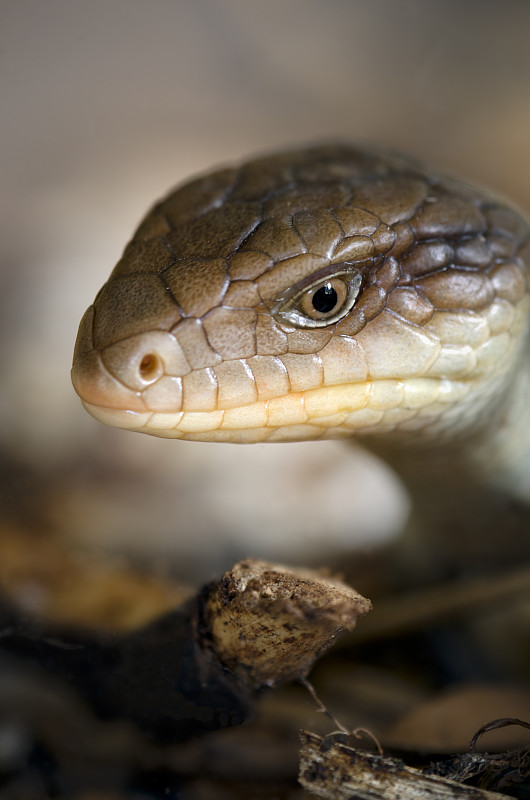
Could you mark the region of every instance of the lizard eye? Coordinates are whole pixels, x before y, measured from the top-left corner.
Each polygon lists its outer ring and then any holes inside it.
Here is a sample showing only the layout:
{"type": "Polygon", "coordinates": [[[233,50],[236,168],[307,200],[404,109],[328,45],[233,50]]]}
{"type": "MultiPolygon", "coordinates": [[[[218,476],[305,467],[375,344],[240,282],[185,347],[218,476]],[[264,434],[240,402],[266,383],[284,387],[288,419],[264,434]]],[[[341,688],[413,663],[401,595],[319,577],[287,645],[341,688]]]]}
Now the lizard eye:
{"type": "Polygon", "coordinates": [[[337,322],[345,316],[354,305],[360,291],[362,279],[360,271],[352,265],[332,265],[304,279],[279,297],[272,312],[276,319],[297,327],[308,328],[324,327],[337,322]]]}

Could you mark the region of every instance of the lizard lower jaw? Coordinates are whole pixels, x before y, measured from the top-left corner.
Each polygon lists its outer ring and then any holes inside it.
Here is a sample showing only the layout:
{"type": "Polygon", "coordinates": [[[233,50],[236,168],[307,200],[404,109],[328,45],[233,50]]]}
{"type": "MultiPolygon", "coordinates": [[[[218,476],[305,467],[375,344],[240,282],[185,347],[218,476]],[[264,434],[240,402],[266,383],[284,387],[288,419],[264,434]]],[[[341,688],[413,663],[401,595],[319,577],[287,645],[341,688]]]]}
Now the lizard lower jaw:
{"type": "Polygon", "coordinates": [[[432,378],[414,378],[406,380],[391,379],[338,385],[291,393],[246,406],[208,411],[151,412],[104,407],[84,401],[84,405],[91,415],[104,423],[161,437],[208,441],[234,442],[299,441],[322,438],[338,438],[358,434],[368,434],[400,430],[413,431],[443,425],[453,427],[466,418],[465,409],[473,384],[432,378]]]}

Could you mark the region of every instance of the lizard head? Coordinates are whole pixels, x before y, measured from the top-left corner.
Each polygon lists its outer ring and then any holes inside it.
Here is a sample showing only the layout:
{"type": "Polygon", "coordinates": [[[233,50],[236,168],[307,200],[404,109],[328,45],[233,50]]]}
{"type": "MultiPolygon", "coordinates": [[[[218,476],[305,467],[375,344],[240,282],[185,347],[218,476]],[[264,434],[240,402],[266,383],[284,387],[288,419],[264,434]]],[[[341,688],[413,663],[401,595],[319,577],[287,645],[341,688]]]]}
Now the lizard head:
{"type": "Polygon", "coordinates": [[[528,226],[516,212],[482,192],[398,157],[340,145],[315,147],[271,156],[208,174],[183,186],[156,205],[142,222],[109,279],[83,317],[76,342],[72,375],[74,386],[88,411],[103,422],[164,437],[216,441],[255,442],[362,436],[453,438],[480,424],[503,397],[524,345],[529,316],[530,250],[528,226]]]}

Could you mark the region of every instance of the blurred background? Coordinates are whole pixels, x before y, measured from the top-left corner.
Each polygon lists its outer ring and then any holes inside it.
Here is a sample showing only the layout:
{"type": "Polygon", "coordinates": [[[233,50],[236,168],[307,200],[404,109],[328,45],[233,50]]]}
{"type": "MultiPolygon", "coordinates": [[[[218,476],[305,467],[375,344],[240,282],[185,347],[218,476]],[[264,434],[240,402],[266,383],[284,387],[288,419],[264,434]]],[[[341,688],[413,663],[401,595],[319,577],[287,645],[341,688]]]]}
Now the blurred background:
{"type": "Polygon", "coordinates": [[[327,562],[331,553],[374,545],[396,534],[407,516],[407,503],[394,476],[373,458],[341,443],[235,446],[166,441],[103,427],[84,412],[69,383],[69,368],[78,322],[114,265],[142,215],[159,196],[194,173],[275,149],[326,139],[346,139],[386,146],[430,162],[441,170],[490,187],[530,212],[530,4],[521,0],[266,0],[45,0],[2,0],[0,7],[0,203],[0,439],[0,498],[4,537],[29,531],[71,545],[165,566],[192,581],[202,580],[248,554],[295,562],[327,562]]]}

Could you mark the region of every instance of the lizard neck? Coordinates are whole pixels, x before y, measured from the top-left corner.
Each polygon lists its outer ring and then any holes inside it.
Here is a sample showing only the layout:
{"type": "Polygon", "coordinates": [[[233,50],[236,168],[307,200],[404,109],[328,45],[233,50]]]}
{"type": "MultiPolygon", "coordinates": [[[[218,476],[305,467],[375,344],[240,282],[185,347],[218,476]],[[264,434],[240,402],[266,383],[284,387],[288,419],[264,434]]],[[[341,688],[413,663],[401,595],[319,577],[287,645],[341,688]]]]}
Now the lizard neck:
{"type": "Polygon", "coordinates": [[[530,557],[530,379],[530,358],[519,368],[510,385],[490,412],[487,425],[480,426],[460,440],[443,444],[435,450],[430,442],[424,447],[419,436],[407,446],[402,442],[380,446],[375,437],[364,442],[391,465],[402,480],[411,500],[411,518],[394,556],[403,562],[414,583],[420,574],[427,581],[469,571],[508,567],[530,557]]]}
{"type": "Polygon", "coordinates": [[[408,440],[398,439],[388,442],[374,436],[363,440],[364,444],[393,467],[413,495],[431,485],[438,491],[458,486],[464,489],[474,487],[482,491],[490,489],[530,507],[530,357],[520,363],[516,373],[503,391],[494,398],[483,416],[468,432],[453,439],[435,441],[418,436],[408,440]]]}

